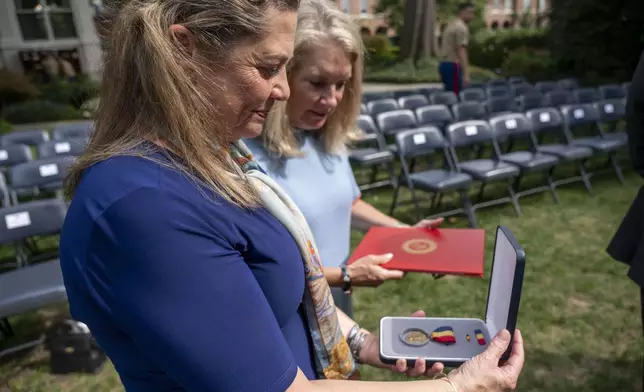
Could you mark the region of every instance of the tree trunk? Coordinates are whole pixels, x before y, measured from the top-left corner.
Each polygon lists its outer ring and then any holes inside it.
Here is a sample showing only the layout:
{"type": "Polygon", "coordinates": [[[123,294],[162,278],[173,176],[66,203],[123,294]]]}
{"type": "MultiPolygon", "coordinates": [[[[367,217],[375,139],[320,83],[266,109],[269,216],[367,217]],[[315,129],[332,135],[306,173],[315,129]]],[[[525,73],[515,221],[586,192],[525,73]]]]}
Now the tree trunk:
{"type": "Polygon", "coordinates": [[[435,0],[405,0],[405,6],[404,19],[401,37],[401,41],[400,56],[402,60],[409,59],[415,63],[422,58],[429,57],[433,54],[435,38],[436,8],[435,0]]]}

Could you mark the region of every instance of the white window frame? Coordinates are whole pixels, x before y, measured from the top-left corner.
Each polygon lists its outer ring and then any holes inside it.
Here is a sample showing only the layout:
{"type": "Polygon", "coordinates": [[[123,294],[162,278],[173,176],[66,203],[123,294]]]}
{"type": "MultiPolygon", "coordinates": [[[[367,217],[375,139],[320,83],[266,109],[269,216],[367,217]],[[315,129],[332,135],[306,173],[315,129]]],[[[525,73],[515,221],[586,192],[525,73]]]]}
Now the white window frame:
{"type": "Polygon", "coordinates": [[[538,0],[538,8],[539,12],[541,12],[545,11],[547,7],[546,2],[546,0],[538,0]]]}
{"type": "Polygon", "coordinates": [[[361,0],[360,5],[361,3],[360,15],[362,16],[366,16],[370,14],[369,9],[369,0],[361,0]]]}
{"type": "Polygon", "coordinates": [[[348,14],[350,14],[351,11],[350,6],[351,3],[350,0],[342,0],[342,11],[348,14]]]}
{"type": "Polygon", "coordinates": [[[16,9],[17,21],[20,27],[20,30],[23,41],[27,42],[42,41],[57,41],[73,39],[79,39],[77,27],[75,24],[73,9],[71,7],[74,1],[70,1],[70,7],[62,8],[57,8],[53,12],[47,2],[47,0],[39,0],[42,6],[42,10],[19,8],[15,1],[14,2],[16,9]],[[44,39],[39,39],[25,38],[23,34],[22,27],[20,24],[19,15],[37,15],[40,14],[43,16],[43,23],[45,28],[46,38],[44,39]],[[53,13],[57,13],[68,14],[72,16],[72,20],[74,20],[75,37],[56,37],[52,26],[50,16],[53,13]]]}
{"type": "Polygon", "coordinates": [[[524,0],[523,7],[524,12],[528,12],[532,10],[532,1],[530,0],[524,0]]]}

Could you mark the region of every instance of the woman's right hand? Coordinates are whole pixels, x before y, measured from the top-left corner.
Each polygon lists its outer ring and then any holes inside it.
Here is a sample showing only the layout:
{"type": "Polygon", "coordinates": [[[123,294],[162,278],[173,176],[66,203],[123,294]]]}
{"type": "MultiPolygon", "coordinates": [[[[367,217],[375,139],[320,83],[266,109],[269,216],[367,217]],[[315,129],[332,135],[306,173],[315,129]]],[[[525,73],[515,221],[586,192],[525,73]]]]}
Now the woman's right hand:
{"type": "Polygon", "coordinates": [[[516,388],[518,379],[524,364],[524,352],[522,336],[517,328],[514,335],[514,340],[511,354],[507,361],[500,363],[500,359],[510,343],[510,333],[506,330],[501,331],[490,343],[484,352],[475,357],[450,373],[449,378],[455,385],[456,389],[460,392],[497,392],[512,391],[516,388]]]}
{"type": "Polygon", "coordinates": [[[393,258],[393,254],[386,254],[382,255],[369,255],[359,259],[350,265],[347,266],[347,272],[351,280],[351,284],[354,286],[362,286],[377,287],[385,281],[388,280],[395,280],[400,279],[404,276],[404,272],[396,270],[389,270],[382,267],[381,265],[388,262],[393,258]]]}

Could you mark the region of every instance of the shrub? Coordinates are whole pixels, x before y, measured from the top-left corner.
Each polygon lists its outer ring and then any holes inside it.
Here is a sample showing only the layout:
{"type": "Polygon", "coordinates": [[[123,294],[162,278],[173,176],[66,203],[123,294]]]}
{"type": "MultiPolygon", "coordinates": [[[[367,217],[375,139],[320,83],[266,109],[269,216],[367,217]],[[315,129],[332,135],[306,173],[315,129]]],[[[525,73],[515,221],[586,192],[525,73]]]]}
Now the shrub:
{"type": "Polygon", "coordinates": [[[28,77],[22,74],[12,72],[8,70],[0,69],[0,110],[5,105],[9,105],[34,99],[40,94],[39,90],[32,84],[28,77]]]}
{"type": "Polygon", "coordinates": [[[644,8],[641,0],[606,1],[602,0],[557,0],[553,5],[550,16],[551,52],[557,62],[556,66],[560,73],[574,75],[584,84],[593,85],[630,80],[640,55],[644,49],[644,8]]]}
{"type": "Polygon", "coordinates": [[[528,78],[532,83],[540,80],[548,80],[556,78],[556,73],[554,67],[555,64],[549,52],[544,50],[540,51],[523,47],[509,53],[503,62],[501,69],[503,77],[516,76],[523,76],[528,78]]]}
{"type": "Polygon", "coordinates": [[[10,105],[3,110],[3,118],[7,121],[16,124],[33,123],[59,121],[78,119],[82,118],[78,110],[70,105],[40,100],[34,100],[26,102],[10,105]]]}
{"type": "Polygon", "coordinates": [[[505,59],[509,53],[521,48],[540,50],[548,48],[548,32],[544,29],[509,29],[498,31],[484,31],[474,36],[471,43],[468,51],[470,63],[483,68],[492,69],[501,69],[505,59]]]}
{"type": "Polygon", "coordinates": [[[9,123],[5,121],[0,119],[0,134],[2,134],[10,132],[12,129],[12,125],[9,123]]]}
{"type": "Polygon", "coordinates": [[[95,97],[98,93],[99,85],[88,77],[81,74],[75,81],[71,81],[63,79],[57,79],[45,84],[40,85],[41,95],[41,99],[47,101],[64,103],[80,108],[83,103],[88,100],[95,97]]]}
{"type": "Polygon", "coordinates": [[[388,37],[383,35],[376,35],[372,36],[364,35],[362,37],[365,48],[365,62],[367,67],[373,67],[386,66],[395,62],[397,55],[397,48],[391,45],[391,43],[388,37]]]}

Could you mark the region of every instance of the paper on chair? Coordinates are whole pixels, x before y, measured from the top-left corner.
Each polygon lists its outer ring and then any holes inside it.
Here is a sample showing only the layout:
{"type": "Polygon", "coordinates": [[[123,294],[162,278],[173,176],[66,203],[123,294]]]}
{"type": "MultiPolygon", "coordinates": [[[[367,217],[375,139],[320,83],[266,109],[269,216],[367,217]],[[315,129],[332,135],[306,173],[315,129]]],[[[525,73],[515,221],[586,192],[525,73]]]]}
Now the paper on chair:
{"type": "Polygon", "coordinates": [[[28,211],[19,212],[5,215],[5,221],[6,227],[10,230],[31,225],[30,215],[28,211]]]}
{"type": "Polygon", "coordinates": [[[43,177],[47,177],[56,175],[59,173],[57,164],[51,163],[53,164],[49,164],[41,165],[39,168],[39,172],[42,178],[43,177]]]}

